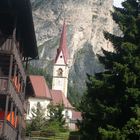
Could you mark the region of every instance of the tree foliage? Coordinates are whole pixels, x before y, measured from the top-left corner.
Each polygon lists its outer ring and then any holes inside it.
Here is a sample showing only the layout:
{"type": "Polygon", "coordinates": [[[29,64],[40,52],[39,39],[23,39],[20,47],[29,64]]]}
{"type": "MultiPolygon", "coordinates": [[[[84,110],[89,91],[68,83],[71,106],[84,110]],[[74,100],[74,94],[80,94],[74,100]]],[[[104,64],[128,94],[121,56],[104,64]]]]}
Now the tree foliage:
{"type": "Polygon", "coordinates": [[[80,125],[80,131],[84,139],[93,140],[103,139],[104,140],[132,140],[136,139],[136,140],[140,138],[140,1],[134,0],[127,0],[122,3],[123,8],[115,8],[115,12],[112,14],[114,19],[119,25],[123,33],[123,37],[116,36],[109,33],[105,33],[105,37],[109,39],[113,43],[114,47],[114,52],[110,52],[103,50],[104,56],[99,56],[99,60],[105,67],[105,72],[95,74],[95,76],[88,76],[87,88],[87,92],[82,99],[80,108],[81,108],[83,119],[82,123],[80,125]]]}
{"type": "Polygon", "coordinates": [[[65,121],[63,113],[64,107],[63,105],[59,105],[55,106],[53,104],[49,104],[47,109],[42,107],[40,103],[41,102],[38,102],[36,107],[31,109],[31,113],[32,115],[30,122],[27,122],[27,126],[26,133],[27,135],[31,135],[29,134],[33,131],[41,132],[38,134],[45,136],[49,134],[50,134],[54,133],[52,134],[58,133],[62,131],[65,131],[64,124],[65,126],[65,121]],[[48,108],[48,116],[46,112],[46,111],[48,108]]]}
{"type": "Polygon", "coordinates": [[[48,107],[48,117],[50,118],[50,122],[58,122],[60,126],[60,127],[64,127],[65,123],[64,114],[63,113],[64,109],[64,105],[62,104],[63,105],[59,104],[55,106],[52,104],[51,103],[48,107]]]}
{"type": "Polygon", "coordinates": [[[81,97],[80,93],[76,91],[75,87],[69,86],[68,89],[68,98],[71,104],[76,108],[80,107],[79,106],[79,102],[80,104],[81,97]]]}
{"type": "Polygon", "coordinates": [[[27,130],[26,131],[28,136],[31,132],[32,131],[40,131],[44,130],[47,126],[47,122],[45,112],[46,109],[41,106],[40,102],[38,102],[36,107],[31,109],[32,118],[31,116],[31,119],[30,117],[31,121],[27,123],[27,130]]]}

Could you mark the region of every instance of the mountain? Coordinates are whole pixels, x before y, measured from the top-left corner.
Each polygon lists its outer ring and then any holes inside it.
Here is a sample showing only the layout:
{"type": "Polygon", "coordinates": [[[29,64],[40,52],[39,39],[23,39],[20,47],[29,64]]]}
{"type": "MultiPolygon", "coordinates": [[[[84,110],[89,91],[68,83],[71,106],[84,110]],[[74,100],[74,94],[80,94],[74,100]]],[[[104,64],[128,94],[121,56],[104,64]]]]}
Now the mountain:
{"type": "Polygon", "coordinates": [[[120,35],[120,31],[119,33],[117,26],[113,21],[111,15],[111,11],[113,11],[113,0],[31,0],[32,4],[34,21],[36,34],[40,56],[40,60],[33,63],[36,67],[44,68],[48,74],[52,75],[52,71],[53,61],[55,58],[56,52],[59,45],[60,34],[61,32],[64,19],[65,19],[67,26],[67,46],[69,49],[70,62],[69,85],[69,92],[75,91],[79,94],[83,93],[85,89],[86,75],[87,73],[93,75],[97,72],[103,71],[103,66],[99,62],[97,58],[97,54],[102,54],[101,48],[111,51],[113,51],[112,45],[109,41],[104,38],[104,31],[106,31],[120,35]]]}

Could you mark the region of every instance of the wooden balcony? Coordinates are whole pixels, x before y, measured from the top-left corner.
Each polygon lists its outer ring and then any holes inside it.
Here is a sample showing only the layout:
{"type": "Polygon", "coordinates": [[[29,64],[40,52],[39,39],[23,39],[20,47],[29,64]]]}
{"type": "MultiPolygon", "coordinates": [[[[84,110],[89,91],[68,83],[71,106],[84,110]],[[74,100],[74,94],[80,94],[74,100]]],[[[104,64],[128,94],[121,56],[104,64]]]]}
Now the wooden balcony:
{"type": "Polygon", "coordinates": [[[5,91],[9,90],[8,89],[8,78],[4,77],[0,77],[0,94],[5,94],[5,91]]]}
{"type": "Polygon", "coordinates": [[[4,130],[5,130],[3,133],[4,122],[3,120],[0,120],[0,138],[4,140],[6,139],[7,140],[16,140],[17,138],[17,131],[7,120],[5,124],[5,129],[4,130]]]}
{"type": "Polygon", "coordinates": [[[24,81],[26,81],[26,77],[22,62],[22,57],[20,52],[19,49],[18,51],[19,47],[14,39],[7,39],[3,45],[1,46],[0,47],[0,53],[5,54],[10,54],[8,55],[12,54],[13,55],[15,59],[19,69],[24,81]]]}
{"type": "Polygon", "coordinates": [[[8,95],[9,94],[11,98],[12,98],[16,105],[19,109],[22,114],[24,113],[24,110],[22,102],[20,99],[20,98],[17,92],[16,91],[16,90],[13,85],[12,81],[5,77],[0,77],[0,94],[3,94],[8,95]]]}

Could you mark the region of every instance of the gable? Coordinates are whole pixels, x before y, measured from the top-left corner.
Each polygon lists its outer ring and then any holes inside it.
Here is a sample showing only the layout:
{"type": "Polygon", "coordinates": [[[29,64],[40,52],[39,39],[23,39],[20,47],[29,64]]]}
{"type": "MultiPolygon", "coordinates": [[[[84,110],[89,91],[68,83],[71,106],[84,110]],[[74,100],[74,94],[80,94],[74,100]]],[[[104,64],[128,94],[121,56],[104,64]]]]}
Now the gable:
{"type": "Polygon", "coordinates": [[[59,54],[55,63],[58,64],[66,65],[65,64],[64,55],[62,51],[62,49],[59,54]]]}

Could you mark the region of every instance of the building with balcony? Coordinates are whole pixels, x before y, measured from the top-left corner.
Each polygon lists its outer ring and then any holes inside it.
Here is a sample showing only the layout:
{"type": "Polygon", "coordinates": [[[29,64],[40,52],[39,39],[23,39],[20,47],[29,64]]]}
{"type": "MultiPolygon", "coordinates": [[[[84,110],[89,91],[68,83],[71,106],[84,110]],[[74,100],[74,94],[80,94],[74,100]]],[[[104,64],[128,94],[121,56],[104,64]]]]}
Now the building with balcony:
{"type": "Polygon", "coordinates": [[[0,3],[0,140],[24,140],[25,122],[24,123],[25,117],[26,107],[25,100],[26,74],[27,65],[30,60],[38,58],[38,52],[37,48],[35,35],[32,16],[31,5],[29,0],[1,0],[0,3]]]}

